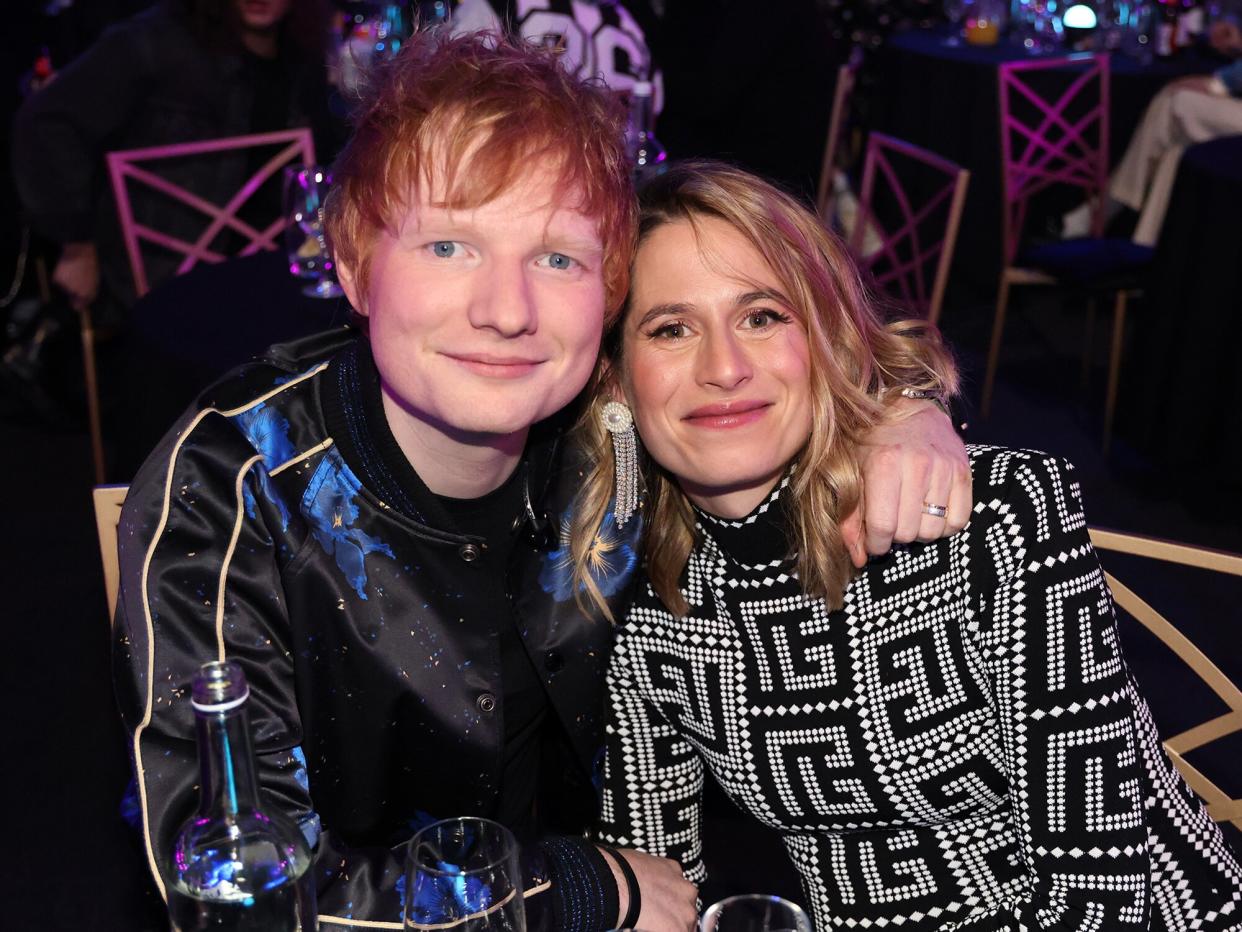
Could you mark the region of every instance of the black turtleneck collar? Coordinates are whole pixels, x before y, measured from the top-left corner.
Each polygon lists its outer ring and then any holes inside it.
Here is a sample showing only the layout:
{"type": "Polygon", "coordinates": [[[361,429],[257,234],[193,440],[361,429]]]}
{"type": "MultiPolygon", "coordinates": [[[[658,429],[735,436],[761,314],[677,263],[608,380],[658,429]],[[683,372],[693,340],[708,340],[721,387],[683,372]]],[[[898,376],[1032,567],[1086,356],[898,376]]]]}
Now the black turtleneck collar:
{"type": "Polygon", "coordinates": [[[699,528],[717,544],[727,557],[739,563],[754,566],[792,559],[792,550],[787,530],[788,526],[786,511],[790,494],[788,488],[792,479],[792,473],[787,473],[762,502],[745,517],[737,519],[721,518],[695,506],[699,528]]]}

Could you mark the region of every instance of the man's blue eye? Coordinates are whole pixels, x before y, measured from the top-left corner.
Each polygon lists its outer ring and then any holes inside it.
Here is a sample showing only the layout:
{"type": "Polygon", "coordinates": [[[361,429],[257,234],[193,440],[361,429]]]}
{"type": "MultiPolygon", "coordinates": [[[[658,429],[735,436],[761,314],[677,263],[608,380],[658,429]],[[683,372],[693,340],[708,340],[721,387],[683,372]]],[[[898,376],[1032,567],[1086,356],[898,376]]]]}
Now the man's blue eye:
{"type": "Polygon", "coordinates": [[[571,268],[574,260],[566,255],[558,253],[551,253],[547,259],[551,268],[563,270],[571,268]]]}
{"type": "Polygon", "coordinates": [[[456,243],[449,241],[438,241],[433,244],[433,252],[437,257],[446,258],[452,257],[455,253],[457,248],[456,243]]]}

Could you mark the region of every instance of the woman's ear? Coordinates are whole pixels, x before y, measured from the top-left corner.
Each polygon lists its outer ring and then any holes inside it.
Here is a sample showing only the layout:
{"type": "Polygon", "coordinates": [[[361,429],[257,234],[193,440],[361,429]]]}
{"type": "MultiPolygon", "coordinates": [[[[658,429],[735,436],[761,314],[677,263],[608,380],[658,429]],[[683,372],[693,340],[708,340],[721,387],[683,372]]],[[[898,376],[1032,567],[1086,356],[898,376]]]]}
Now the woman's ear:
{"type": "Polygon", "coordinates": [[[629,405],[622,385],[619,370],[612,361],[601,358],[599,382],[601,395],[605,396],[608,401],[618,401],[629,405]]]}

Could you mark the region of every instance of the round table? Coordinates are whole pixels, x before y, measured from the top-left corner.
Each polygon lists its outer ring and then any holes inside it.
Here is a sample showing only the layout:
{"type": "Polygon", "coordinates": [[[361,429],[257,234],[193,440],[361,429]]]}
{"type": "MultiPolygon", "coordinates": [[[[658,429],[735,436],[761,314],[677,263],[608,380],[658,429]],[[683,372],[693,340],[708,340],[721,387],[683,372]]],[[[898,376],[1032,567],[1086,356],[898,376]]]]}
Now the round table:
{"type": "MultiPolygon", "coordinates": [[[[1181,482],[1242,487],[1238,465],[1242,460],[1242,386],[1237,370],[1237,332],[1242,323],[1242,138],[1239,134],[1188,147],[1182,158],[1159,240],[1147,296],[1131,326],[1132,340],[1124,358],[1119,408],[1122,431],[1181,482]]],[[[1241,510],[1235,496],[1228,507],[1241,510]]]]}
{"type": "Polygon", "coordinates": [[[127,482],[175,420],[207,386],[230,369],[258,355],[271,345],[349,322],[351,311],[345,298],[324,300],[304,296],[300,291],[308,282],[292,277],[283,253],[265,252],[216,264],[203,264],[160,285],[135,304],[131,328],[120,351],[117,411],[105,434],[111,448],[109,474],[127,482]]]}
{"type": "MultiPolygon", "coordinates": [[[[873,128],[927,148],[971,170],[971,179],[957,244],[951,287],[972,286],[973,291],[992,294],[1001,266],[1000,152],[997,71],[1003,62],[1029,57],[1021,47],[1004,42],[990,47],[948,44],[948,33],[936,30],[918,30],[895,35],[876,53],[870,123],[873,128]]],[[[1144,64],[1117,53],[1111,57],[1110,146],[1112,163],[1118,161],[1148,103],[1167,82],[1180,75],[1209,72],[1214,63],[1190,49],[1173,58],[1144,64]]],[[[1046,206],[1049,215],[1075,206],[1076,195],[1066,190],[1061,201],[1054,191],[1046,206]]],[[[1032,215],[1027,224],[1028,232],[1038,227],[1041,218],[1032,215]]]]}

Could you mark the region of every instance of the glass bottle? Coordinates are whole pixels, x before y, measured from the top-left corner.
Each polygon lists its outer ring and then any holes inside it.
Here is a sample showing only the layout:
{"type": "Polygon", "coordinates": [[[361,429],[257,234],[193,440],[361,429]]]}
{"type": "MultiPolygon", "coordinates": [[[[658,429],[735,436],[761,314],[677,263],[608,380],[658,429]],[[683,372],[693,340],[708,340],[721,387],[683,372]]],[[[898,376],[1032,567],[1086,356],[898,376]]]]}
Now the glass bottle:
{"type": "Polygon", "coordinates": [[[315,932],[317,916],[310,850],[299,828],[273,807],[261,805],[246,708],[249,691],[242,669],[233,662],[214,662],[203,665],[193,683],[192,704],[195,712],[201,779],[199,811],[183,825],[175,840],[168,869],[168,903],[173,932],[212,930],[223,932],[315,932]]]}
{"type": "Polygon", "coordinates": [[[637,81],[631,89],[629,115],[626,132],[626,149],[636,188],[651,177],[665,172],[667,153],[653,133],[653,85],[646,81],[637,81]]]}
{"type": "Polygon", "coordinates": [[[1177,0],[1159,0],[1159,14],[1155,29],[1155,53],[1157,57],[1166,58],[1171,56],[1177,51],[1178,27],[1178,14],[1179,8],[1177,0]]]}

